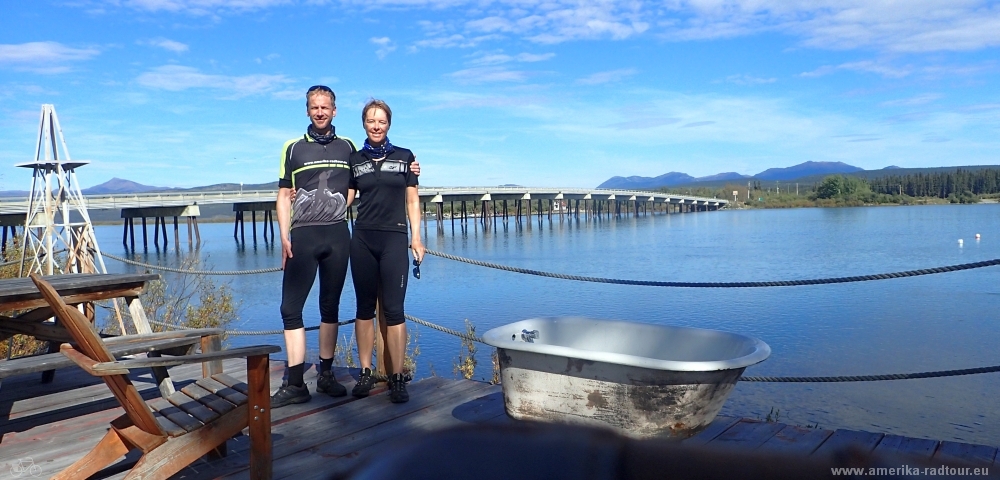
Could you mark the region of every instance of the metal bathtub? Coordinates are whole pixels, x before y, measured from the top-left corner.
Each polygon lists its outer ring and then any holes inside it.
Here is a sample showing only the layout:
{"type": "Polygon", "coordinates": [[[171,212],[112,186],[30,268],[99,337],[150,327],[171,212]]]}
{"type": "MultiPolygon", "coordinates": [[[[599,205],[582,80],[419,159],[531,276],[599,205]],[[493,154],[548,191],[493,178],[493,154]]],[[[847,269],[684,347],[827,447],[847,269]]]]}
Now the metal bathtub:
{"type": "Polygon", "coordinates": [[[551,317],[524,320],[489,330],[482,336],[485,342],[497,348],[506,413],[513,418],[604,426],[610,426],[630,436],[647,437],[687,438],[704,428],[714,419],[746,367],[764,361],[770,354],[769,346],[756,338],[714,330],[573,317],[551,317]]]}

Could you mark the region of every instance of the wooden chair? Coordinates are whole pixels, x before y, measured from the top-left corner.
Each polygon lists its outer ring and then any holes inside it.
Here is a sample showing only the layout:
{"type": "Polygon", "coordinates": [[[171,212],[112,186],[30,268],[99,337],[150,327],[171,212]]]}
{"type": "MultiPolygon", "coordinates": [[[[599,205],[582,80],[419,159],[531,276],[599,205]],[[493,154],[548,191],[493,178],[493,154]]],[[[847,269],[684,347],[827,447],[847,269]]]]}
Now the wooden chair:
{"type": "Polygon", "coordinates": [[[269,378],[269,354],[280,351],[278,346],[257,346],[173,357],[153,357],[116,361],[83,314],[66,304],[53,287],[34,273],[31,277],[76,344],[62,344],[62,352],[90,374],[102,377],[126,413],[111,422],[111,428],[97,446],[82,458],[52,478],[59,479],[87,478],[134,449],[141,449],[143,455],[125,478],[165,479],[207,453],[223,453],[225,441],[249,426],[251,446],[250,463],[251,479],[271,479],[271,452],[269,378]],[[248,385],[222,373],[208,376],[170,395],[166,400],[159,398],[147,404],[127,377],[130,368],[163,367],[247,357],[248,385]]]}

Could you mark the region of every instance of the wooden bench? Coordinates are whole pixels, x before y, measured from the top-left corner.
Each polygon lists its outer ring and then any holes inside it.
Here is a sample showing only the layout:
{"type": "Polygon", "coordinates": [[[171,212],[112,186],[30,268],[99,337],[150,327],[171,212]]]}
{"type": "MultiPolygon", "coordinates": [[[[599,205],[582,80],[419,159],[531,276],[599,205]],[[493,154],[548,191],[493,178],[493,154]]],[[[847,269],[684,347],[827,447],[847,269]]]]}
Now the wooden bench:
{"type": "Polygon", "coordinates": [[[220,451],[219,446],[248,426],[250,435],[250,477],[256,479],[269,479],[271,475],[271,453],[269,379],[269,354],[281,350],[276,346],[259,346],[173,357],[153,357],[116,361],[106,344],[96,333],[85,316],[74,308],[68,306],[54,289],[38,275],[30,277],[76,343],[61,345],[61,352],[87,372],[104,380],[126,413],[112,421],[106,435],[89,453],[52,478],[59,479],[87,478],[134,449],[142,450],[142,456],[125,479],[166,479],[205,454],[220,451]],[[127,374],[131,368],[163,368],[188,363],[202,363],[206,377],[179,391],[147,403],[132,384],[127,374]],[[247,358],[247,384],[236,380],[212,367],[223,358],[247,358]]]}
{"type": "MultiPolygon", "coordinates": [[[[225,332],[221,329],[207,328],[205,329],[191,329],[150,334],[130,335],[103,338],[103,342],[113,357],[117,359],[133,355],[144,354],[154,357],[164,354],[171,355],[187,355],[193,353],[196,348],[200,347],[203,353],[217,351],[221,343],[220,336],[225,332]]],[[[0,362],[0,381],[13,376],[43,372],[76,365],[76,363],[60,352],[13,358],[0,362]]],[[[166,395],[173,393],[172,385],[164,371],[157,369],[153,372],[162,393],[166,395]]]]}
{"type": "MultiPolygon", "coordinates": [[[[49,342],[48,354],[0,361],[0,379],[27,373],[42,372],[42,383],[49,383],[54,377],[54,368],[71,365],[59,352],[59,344],[72,340],[67,332],[60,324],[47,321],[55,315],[30,278],[8,278],[0,280],[0,324],[0,341],[18,334],[31,336],[41,341],[49,342]]],[[[82,304],[92,320],[93,302],[103,300],[124,300],[131,315],[133,325],[138,333],[151,333],[139,296],[147,282],[158,279],[159,275],[149,274],[64,274],[43,277],[68,304],[82,304]]],[[[113,355],[120,356],[128,354],[112,351],[113,355]]],[[[159,350],[151,346],[147,354],[159,350]]]]}

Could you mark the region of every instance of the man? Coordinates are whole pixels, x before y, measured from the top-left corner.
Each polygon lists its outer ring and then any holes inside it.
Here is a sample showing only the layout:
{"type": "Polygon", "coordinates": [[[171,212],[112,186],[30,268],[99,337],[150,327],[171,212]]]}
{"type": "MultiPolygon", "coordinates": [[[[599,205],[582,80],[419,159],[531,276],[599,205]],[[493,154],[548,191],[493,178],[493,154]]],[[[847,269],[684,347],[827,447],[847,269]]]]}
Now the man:
{"type": "MultiPolygon", "coordinates": [[[[318,85],[310,88],[306,95],[307,114],[311,123],[303,137],[289,140],[283,148],[276,205],[282,249],[282,265],[283,271],[281,311],[287,357],[286,380],[271,399],[271,409],[309,401],[311,397],[303,379],[306,347],[302,310],[318,270],[320,279],[320,362],[316,390],[333,396],[346,396],[346,388],[333,377],[332,366],[338,335],[339,301],[346,278],[350,247],[350,234],[345,218],[351,199],[348,195],[351,172],[348,162],[356,147],[349,138],[337,136],[332,121],[337,113],[334,93],[328,86],[318,85]]],[[[411,168],[419,176],[419,165],[415,161],[411,168]]]]}
{"type": "Polygon", "coordinates": [[[313,285],[318,269],[320,280],[320,372],[316,389],[334,396],[346,396],[346,388],[335,380],[331,369],[338,334],[339,302],[346,276],[349,256],[350,234],[345,220],[348,207],[347,192],[351,176],[347,159],[357,149],[350,139],[336,136],[332,121],[336,115],[335,94],[329,87],[318,85],[308,89],[306,96],[307,115],[312,122],[303,136],[286,142],[282,155],[276,206],[281,240],[283,273],[281,311],[287,357],[287,379],[271,399],[271,408],[310,401],[311,397],[303,381],[306,344],[302,312],[305,301],[313,285]]]}

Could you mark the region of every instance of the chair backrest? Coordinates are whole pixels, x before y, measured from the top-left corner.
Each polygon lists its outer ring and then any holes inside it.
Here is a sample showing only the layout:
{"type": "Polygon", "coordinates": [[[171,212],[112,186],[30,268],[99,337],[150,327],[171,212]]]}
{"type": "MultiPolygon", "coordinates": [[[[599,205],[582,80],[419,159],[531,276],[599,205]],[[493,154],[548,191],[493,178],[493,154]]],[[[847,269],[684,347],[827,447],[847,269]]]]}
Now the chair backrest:
{"type": "MultiPolygon", "coordinates": [[[[110,362],[115,360],[93,328],[87,318],[75,308],[68,306],[54,288],[37,274],[31,274],[30,277],[54,312],[76,343],[78,351],[97,362],[110,362]]],[[[107,375],[102,377],[105,381],[134,424],[142,430],[148,433],[161,436],[165,435],[142,398],[129,379],[127,375],[107,375]]]]}

